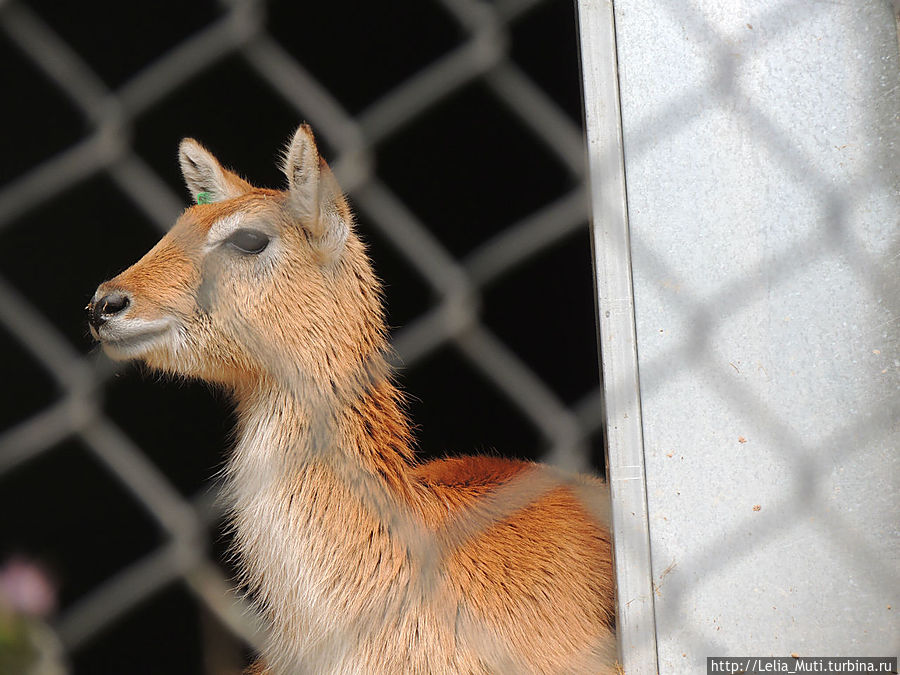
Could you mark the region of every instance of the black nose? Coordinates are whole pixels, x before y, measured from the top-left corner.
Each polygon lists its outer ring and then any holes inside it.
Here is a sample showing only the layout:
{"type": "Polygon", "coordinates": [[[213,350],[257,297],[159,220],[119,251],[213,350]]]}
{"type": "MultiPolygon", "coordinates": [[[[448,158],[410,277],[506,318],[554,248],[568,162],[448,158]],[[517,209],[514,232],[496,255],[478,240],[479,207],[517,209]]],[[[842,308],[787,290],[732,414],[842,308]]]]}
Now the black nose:
{"type": "Polygon", "coordinates": [[[125,293],[118,291],[112,291],[95,302],[88,305],[87,309],[89,322],[95,329],[99,329],[109,318],[123,311],[129,306],[130,302],[128,297],[125,293]]]}

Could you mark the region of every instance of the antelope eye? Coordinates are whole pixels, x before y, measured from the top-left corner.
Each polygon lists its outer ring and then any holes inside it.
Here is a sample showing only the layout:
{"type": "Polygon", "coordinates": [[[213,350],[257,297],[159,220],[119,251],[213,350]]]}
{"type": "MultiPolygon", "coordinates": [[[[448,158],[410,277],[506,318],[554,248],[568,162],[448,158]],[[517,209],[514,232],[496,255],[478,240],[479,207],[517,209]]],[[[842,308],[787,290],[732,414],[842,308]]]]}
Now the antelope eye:
{"type": "Polygon", "coordinates": [[[248,229],[237,229],[226,239],[226,243],[241,252],[247,254],[257,254],[263,251],[269,243],[269,237],[263,233],[256,230],[248,229]]]}

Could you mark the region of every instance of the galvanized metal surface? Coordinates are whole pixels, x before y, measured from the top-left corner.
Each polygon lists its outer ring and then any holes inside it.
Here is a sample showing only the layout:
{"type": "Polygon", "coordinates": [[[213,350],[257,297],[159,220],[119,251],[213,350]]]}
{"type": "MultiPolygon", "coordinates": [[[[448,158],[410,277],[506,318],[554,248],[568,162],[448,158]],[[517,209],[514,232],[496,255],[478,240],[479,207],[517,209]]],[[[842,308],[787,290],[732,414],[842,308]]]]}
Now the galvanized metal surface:
{"type": "Polygon", "coordinates": [[[630,251],[616,60],[616,40],[612,6],[609,1],[579,0],[578,5],[591,192],[592,240],[597,287],[600,357],[604,386],[607,468],[611,495],[618,596],[617,626],[620,661],[628,673],[652,673],[656,671],[656,649],[641,418],[636,349],[630,251]]]}
{"type": "MultiPolygon", "coordinates": [[[[900,96],[896,27],[889,2],[869,0],[854,3],[616,0],[615,12],[634,285],[659,670],[665,673],[702,672],[707,655],[896,655],[900,650],[898,508],[898,462],[900,442],[900,248],[897,145],[900,96]]],[[[615,266],[598,274],[626,274],[615,266]]],[[[610,466],[617,466],[612,436],[610,466]]],[[[585,60],[587,93],[592,74],[585,60]]]]}

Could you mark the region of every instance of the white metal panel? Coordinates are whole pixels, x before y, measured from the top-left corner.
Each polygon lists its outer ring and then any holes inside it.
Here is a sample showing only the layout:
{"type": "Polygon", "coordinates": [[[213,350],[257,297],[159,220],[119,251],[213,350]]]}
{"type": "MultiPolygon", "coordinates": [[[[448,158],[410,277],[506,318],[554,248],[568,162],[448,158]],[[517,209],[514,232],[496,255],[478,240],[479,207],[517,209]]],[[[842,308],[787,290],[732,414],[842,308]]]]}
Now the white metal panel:
{"type": "MultiPolygon", "coordinates": [[[[640,376],[640,388],[659,670],[666,673],[699,672],[712,655],[895,655],[900,651],[898,503],[900,440],[900,166],[897,155],[900,90],[896,26],[889,3],[871,0],[849,3],[616,0],[615,17],[640,376]]],[[[584,56],[588,135],[599,133],[591,114],[591,81],[597,67],[584,56]]],[[[625,274],[614,264],[597,276],[625,274]]],[[[610,202],[595,181],[594,196],[610,202]]],[[[610,438],[611,470],[617,462],[610,438]]]]}

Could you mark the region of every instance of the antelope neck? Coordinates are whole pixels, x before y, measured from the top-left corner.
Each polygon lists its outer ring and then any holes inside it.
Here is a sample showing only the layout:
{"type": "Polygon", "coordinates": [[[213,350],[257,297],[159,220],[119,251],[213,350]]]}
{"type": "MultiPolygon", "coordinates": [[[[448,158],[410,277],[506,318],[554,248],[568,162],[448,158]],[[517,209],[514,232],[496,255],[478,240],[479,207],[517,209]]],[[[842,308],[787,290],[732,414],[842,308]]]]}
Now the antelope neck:
{"type": "MultiPolygon", "coordinates": [[[[313,468],[326,471],[349,489],[360,488],[366,493],[409,505],[414,499],[414,481],[411,475],[412,455],[409,425],[400,403],[401,395],[387,376],[367,385],[359,393],[322,396],[302,395],[267,381],[237,393],[238,440],[232,460],[232,478],[239,481],[251,476],[295,484],[296,479],[313,468]]],[[[339,387],[328,387],[332,393],[339,387]]]]}
{"type": "Polygon", "coordinates": [[[331,634],[330,617],[358,617],[370,604],[382,602],[404,578],[406,556],[390,534],[396,514],[407,513],[415,495],[411,468],[408,425],[400,407],[396,388],[386,379],[371,385],[363,394],[325,411],[314,410],[311,402],[277,387],[259,387],[238,397],[239,437],[229,468],[236,545],[243,558],[244,577],[270,624],[274,648],[266,654],[271,665],[285,664],[284,671],[303,660],[314,637],[331,634]]]}

